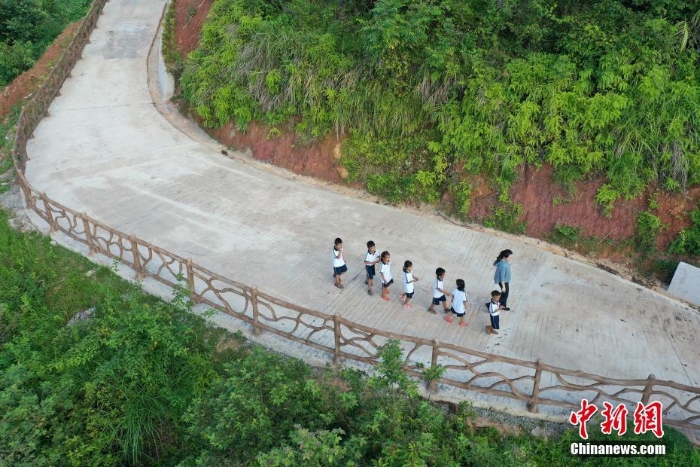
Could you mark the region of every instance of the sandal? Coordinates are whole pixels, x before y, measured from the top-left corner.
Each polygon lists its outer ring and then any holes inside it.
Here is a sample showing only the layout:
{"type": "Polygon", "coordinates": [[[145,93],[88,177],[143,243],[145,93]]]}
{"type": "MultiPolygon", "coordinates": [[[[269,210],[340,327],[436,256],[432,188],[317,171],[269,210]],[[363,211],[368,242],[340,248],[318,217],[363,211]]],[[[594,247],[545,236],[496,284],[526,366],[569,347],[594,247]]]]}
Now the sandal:
{"type": "Polygon", "coordinates": [[[453,319],[448,315],[447,317],[446,315],[444,319],[449,323],[453,323],[453,319]]]}
{"type": "Polygon", "coordinates": [[[459,325],[463,327],[467,327],[468,325],[468,323],[464,322],[460,322],[459,325]]]}
{"type": "Polygon", "coordinates": [[[339,283],[336,283],[334,284],[337,288],[342,289],[345,287],[343,285],[339,283]]]}
{"type": "Polygon", "coordinates": [[[388,301],[391,299],[387,296],[383,295],[382,296],[381,298],[386,301],[388,301]]]}
{"type": "Polygon", "coordinates": [[[373,295],[373,291],[370,289],[368,289],[368,293],[370,296],[373,295]]]}

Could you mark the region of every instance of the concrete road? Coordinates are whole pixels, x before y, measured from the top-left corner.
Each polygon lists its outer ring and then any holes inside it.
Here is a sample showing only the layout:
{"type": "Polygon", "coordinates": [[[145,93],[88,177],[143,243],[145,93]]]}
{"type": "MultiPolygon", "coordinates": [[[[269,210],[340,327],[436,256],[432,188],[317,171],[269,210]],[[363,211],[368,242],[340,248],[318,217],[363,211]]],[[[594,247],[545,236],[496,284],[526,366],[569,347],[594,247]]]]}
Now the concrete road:
{"type": "Polygon", "coordinates": [[[103,222],[176,253],[228,277],[300,305],[343,316],[366,325],[452,343],[505,356],[531,360],[539,358],[552,365],[619,378],[646,378],[648,374],[695,386],[700,385],[699,313],[679,302],[595,268],[539,249],[536,240],[492,235],[453,224],[432,215],[378,204],[287,174],[282,177],[249,161],[226,158],[214,146],[191,138],[172,125],[156,108],[148,87],[147,58],[164,6],[164,0],[113,0],[108,2],[90,43],[28,147],[27,179],[54,199],[103,222]],[[414,263],[414,274],[419,277],[413,309],[404,311],[397,299],[401,284],[393,285],[390,303],[364,291],[363,255],[369,238],[391,253],[394,276],[400,278],[402,261],[409,259],[414,263]],[[447,324],[440,315],[427,314],[434,269],[439,266],[445,268],[450,289],[457,278],[465,279],[470,300],[467,329],[447,324]],[[488,317],[484,306],[493,283],[493,262],[500,249],[513,249],[511,311],[501,314],[501,335],[486,336],[488,317]],[[349,270],[344,290],[335,289],[331,275],[331,251],[334,237],[343,237],[349,270]]]}

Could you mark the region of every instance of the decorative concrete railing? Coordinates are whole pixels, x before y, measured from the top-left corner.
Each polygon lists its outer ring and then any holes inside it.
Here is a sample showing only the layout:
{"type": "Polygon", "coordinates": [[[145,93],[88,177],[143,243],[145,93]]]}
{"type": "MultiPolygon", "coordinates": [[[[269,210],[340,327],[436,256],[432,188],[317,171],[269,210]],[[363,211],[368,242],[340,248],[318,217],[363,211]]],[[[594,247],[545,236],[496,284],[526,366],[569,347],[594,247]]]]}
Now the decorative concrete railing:
{"type": "Polygon", "coordinates": [[[378,362],[377,349],[390,339],[398,339],[405,354],[404,369],[408,374],[421,378],[423,369],[442,366],[445,370],[441,378],[431,384],[431,390],[438,390],[438,383],[462,389],[516,400],[533,412],[537,412],[539,406],[554,407],[560,415],[579,408],[583,397],[600,407],[603,401],[626,405],[632,414],[637,402],[661,401],[664,405],[664,422],[676,427],[700,432],[700,389],[671,381],[657,380],[652,374],[646,379],[616,379],[555,367],[539,361],[533,362],[499,356],[433,340],[399,334],[369,327],[342,318],[339,314],[329,315],[284,301],[208,270],[187,259],[120,231],[60,204],[34,189],[23,176],[27,159],[26,144],[78,59],[107,0],[95,0],[67,50],[63,54],[46,81],[21,112],[13,153],[19,184],[24,194],[27,207],[48,223],[52,232],[58,231],[87,246],[91,254],[97,253],[119,260],[133,269],[138,278],[150,278],[172,287],[179,285],[181,279],[187,281],[192,304],[204,304],[247,323],[255,334],[269,332],[327,353],[337,365],[344,359],[375,366],[378,362]]]}

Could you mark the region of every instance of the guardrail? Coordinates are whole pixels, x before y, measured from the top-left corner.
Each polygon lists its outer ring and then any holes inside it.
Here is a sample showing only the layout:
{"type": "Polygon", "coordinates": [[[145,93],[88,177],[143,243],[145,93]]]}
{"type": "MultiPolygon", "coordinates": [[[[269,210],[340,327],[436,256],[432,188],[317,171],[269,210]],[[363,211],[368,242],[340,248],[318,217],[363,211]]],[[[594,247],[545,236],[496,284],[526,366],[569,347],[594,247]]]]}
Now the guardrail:
{"type": "Polygon", "coordinates": [[[562,414],[578,409],[583,398],[599,406],[604,401],[626,405],[632,414],[637,402],[661,401],[664,405],[664,423],[700,433],[700,388],[658,379],[651,375],[646,379],[616,379],[555,367],[539,361],[532,362],[490,354],[447,343],[380,330],[349,321],[338,314],[330,315],[295,305],[210,271],[187,259],[120,231],[60,204],[34,189],[23,176],[27,158],[26,145],[81,54],[107,0],[95,0],[72,41],[44,83],[21,112],[13,152],[14,163],[27,206],[49,224],[52,233],[58,231],[87,246],[91,254],[98,253],[120,261],[133,269],[138,278],[151,278],[172,287],[178,285],[181,277],[187,281],[192,304],[204,304],[249,324],[254,333],[269,332],[327,353],[337,365],[344,359],[375,366],[378,362],[377,349],[390,339],[398,339],[405,353],[404,370],[410,375],[421,377],[424,368],[443,366],[445,371],[439,381],[431,383],[431,390],[438,390],[438,383],[469,391],[514,399],[534,413],[541,406],[555,407],[562,414]]]}

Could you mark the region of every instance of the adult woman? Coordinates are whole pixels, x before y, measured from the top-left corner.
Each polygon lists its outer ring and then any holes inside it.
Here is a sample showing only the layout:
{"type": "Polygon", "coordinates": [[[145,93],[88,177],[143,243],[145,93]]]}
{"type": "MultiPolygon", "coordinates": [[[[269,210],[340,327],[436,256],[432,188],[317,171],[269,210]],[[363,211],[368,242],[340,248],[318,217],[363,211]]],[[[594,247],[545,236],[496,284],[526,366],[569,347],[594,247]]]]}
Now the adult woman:
{"type": "Polygon", "coordinates": [[[500,303],[503,307],[503,310],[510,311],[510,308],[507,307],[507,301],[510,289],[509,284],[511,277],[510,263],[512,260],[513,253],[509,248],[500,252],[494,264],[496,266],[496,270],[494,278],[494,283],[498,284],[501,292],[500,303]]]}

